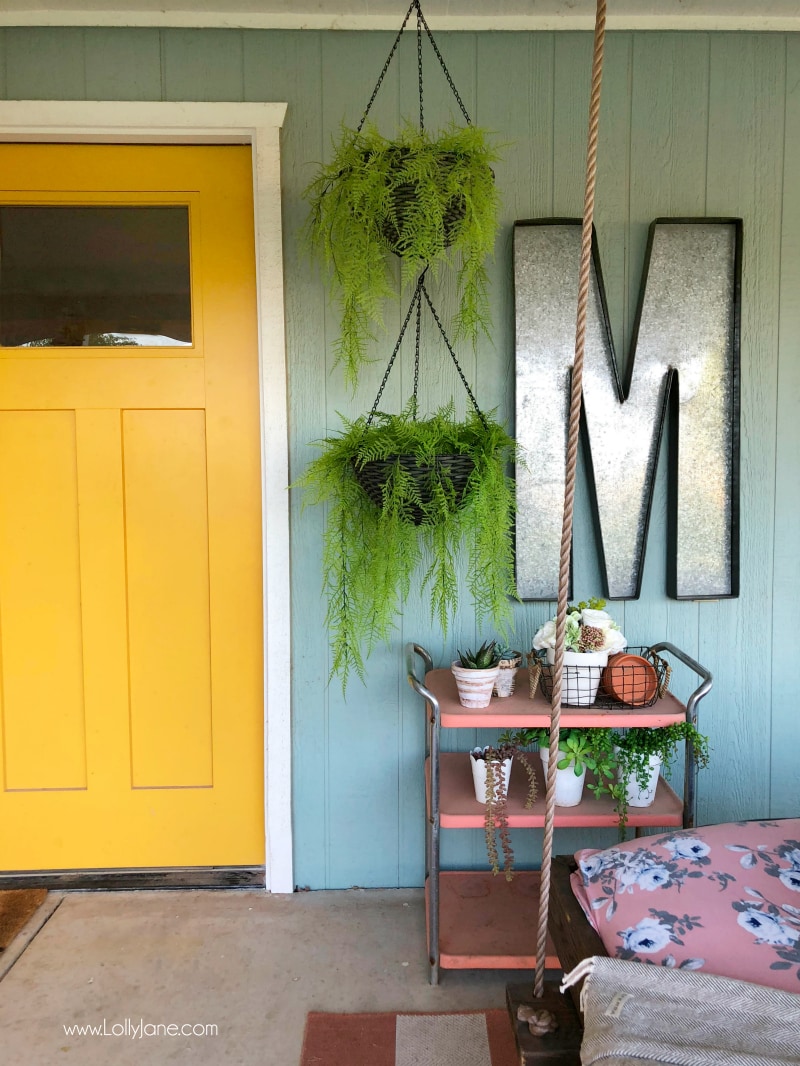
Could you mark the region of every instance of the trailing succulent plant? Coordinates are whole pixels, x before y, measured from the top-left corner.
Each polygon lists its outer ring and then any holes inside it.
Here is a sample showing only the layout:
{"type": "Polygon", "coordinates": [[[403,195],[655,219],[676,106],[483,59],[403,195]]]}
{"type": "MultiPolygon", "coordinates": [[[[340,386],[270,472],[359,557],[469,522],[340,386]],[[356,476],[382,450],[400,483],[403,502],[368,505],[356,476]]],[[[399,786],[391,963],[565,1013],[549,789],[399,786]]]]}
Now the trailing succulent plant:
{"type": "Polygon", "coordinates": [[[616,803],[615,809],[619,817],[620,836],[624,837],[628,819],[627,780],[632,777],[641,791],[647,788],[650,775],[650,756],[658,756],[662,762],[662,772],[667,775],[681,745],[687,742],[693,750],[696,766],[701,769],[709,764],[709,738],[700,733],[694,724],[687,720],[656,728],[634,727],[622,734],[612,733],[613,757],[617,770],[618,780],[608,788],[616,803]]]}
{"type": "Polygon", "coordinates": [[[395,139],[386,139],[371,125],[357,131],[344,127],[331,160],[322,166],[304,193],[312,208],[304,231],[308,244],[328,268],[329,289],[341,306],[341,332],[336,348],[337,362],[343,363],[347,381],[354,386],[376,328],[383,325],[382,309],[385,298],[398,294],[390,257],[394,253],[401,258],[401,285],[406,286],[423,268],[457,264],[458,308],[454,338],[475,340],[479,331],[489,331],[486,260],[492,253],[498,224],[498,199],[491,163],[498,159],[482,129],[450,125],[437,136],[406,123],[395,139]]]}
{"type": "Polygon", "coordinates": [[[514,485],[507,468],[516,455],[516,443],[492,417],[471,412],[463,421],[456,421],[452,402],[427,419],[417,421],[412,400],[400,415],[377,414],[372,424],[363,416],[353,421],[344,420],[344,431],[321,442],[322,454],[312,462],[296,484],[309,491],[308,502],[327,504],[323,557],[323,589],[327,597],[326,624],[330,633],[333,673],[340,675],[344,688],[352,672],[364,679],[365,659],[378,643],[391,641],[397,614],[410,593],[413,576],[425,565],[419,580],[429,599],[431,617],[438,621],[444,635],[460,600],[456,560],[463,549],[467,559],[466,585],[474,601],[478,624],[487,616],[502,634],[511,620],[511,599],[516,597],[513,550],[514,485]],[[445,468],[435,458],[444,453],[467,456],[473,464],[462,494],[457,494],[445,468]],[[376,503],[362,486],[360,475],[373,460],[387,461],[386,479],[376,503]]]}
{"type": "Polygon", "coordinates": [[[486,782],[484,828],[487,853],[492,874],[498,875],[500,871],[500,853],[496,844],[499,837],[503,860],[503,871],[507,882],[514,879],[514,856],[508,821],[507,795],[501,766],[505,759],[516,757],[528,776],[528,790],[524,807],[529,810],[535,801],[537,792],[536,774],[524,748],[535,742],[537,735],[536,730],[520,730],[513,732],[507,731],[500,735],[496,745],[473,749],[470,757],[486,761],[486,782]]]}

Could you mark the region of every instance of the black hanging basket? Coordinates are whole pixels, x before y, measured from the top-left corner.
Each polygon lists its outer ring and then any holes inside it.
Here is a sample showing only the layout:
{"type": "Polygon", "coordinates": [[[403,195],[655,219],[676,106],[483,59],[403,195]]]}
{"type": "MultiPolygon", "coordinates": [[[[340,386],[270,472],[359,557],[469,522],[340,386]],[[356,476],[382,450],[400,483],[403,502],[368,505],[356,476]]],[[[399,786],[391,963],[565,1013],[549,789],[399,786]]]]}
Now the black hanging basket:
{"type": "MultiPolygon", "coordinates": [[[[390,190],[391,214],[382,223],[381,232],[391,251],[402,258],[406,250],[404,234],[407,219],[419,204],[418,185],[412,182],[402,182],[390,190]]],[[[448,248],[456,238],[466,215],[466,201],[464,195],[459,193],[452,197],[446,205],[443,215],[443,247],[448,248]]],[[[451,153],[443,153],[437,161],[441,170],[452,169],[456,157],[451,153]]],[[[407,149],[400,149],[401,152],[407,153],[407,149]]]]}
{"type": "Polygon", "coordinates": [[[425,505],[433,503],[438,483],[453,509],[461,507],[474,466],[473,459],[469,455],[451,454],[437,456],[432,464],[420,464],[414,456],[402,455],[389,459],[368,461],[361,465],[354,465],[356,477],[361,487],[373,503],[381,509],[384,503],[387,481],[398,466],[408,473],[414,480],[419,503],[409,503],[405,517],[416,525],[424,524],[428,516],[425,505]]]}

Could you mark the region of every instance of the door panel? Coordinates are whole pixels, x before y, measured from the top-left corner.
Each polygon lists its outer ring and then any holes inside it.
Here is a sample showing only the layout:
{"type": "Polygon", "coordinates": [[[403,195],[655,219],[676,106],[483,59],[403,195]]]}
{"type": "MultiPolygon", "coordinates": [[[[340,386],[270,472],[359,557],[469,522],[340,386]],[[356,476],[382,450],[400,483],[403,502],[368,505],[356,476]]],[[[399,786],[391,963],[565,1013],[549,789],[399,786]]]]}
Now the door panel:
{"type": "Polygon", "coordinates": [[[82,789],[86,787],[85,738],[79,556],[75,418],[74,412],[16,412],[0,412],[0,587],[2,591],[2,643],[6,788],[13,790],[46,789],[82,789]]]}
{"type": "MultiPolygon", "coordinates": [[[[0,347],[0,756],[0,870],[263,864],[264,860],[260,464],[251,157],[245,147],[1,145],[0,205],[183,206],[189,215],[191,286],[191,347],[164,347],[140,339],[137,347],[93,336],[99,305],[96,291],[86,303],[92,313],[71,308],[59,333],[59,301],[46,303],[57,347],[0,347]]],[[[163,322],[118,293],[113,307],[123,322],[163,322]]],[[[87,272],[89,289],[113,266],[106,248],[98,248],[99,269],[87,272]]],[[[18,299],[35,306],[35,286],[18,270],[18,299]]],[[[135,243],[116,237],[124,254],[142,256],[135,243]]],[[[0,313],[14,314],[13,295],[0,302],[0,313]]]]}
{"type": "Polygon", "coordinates": [[[161,411],[126,411],[123,416],[124,481],[131,704],[132,784],[135,788],[190,786],[211,787],[212,781],[210,659],[205,419],[202,411],[161,411]]]}

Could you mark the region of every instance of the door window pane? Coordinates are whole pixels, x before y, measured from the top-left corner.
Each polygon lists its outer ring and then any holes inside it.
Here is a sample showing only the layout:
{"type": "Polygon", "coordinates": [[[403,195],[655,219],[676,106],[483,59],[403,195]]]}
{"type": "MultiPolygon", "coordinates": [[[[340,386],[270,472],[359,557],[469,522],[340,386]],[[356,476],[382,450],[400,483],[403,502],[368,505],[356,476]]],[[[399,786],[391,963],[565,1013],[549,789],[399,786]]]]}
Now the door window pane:
{"type": "Polygon", "coordinates": [[[192,344],[188,206],[0,206],[0,346],[183,346],[192,344]]]}

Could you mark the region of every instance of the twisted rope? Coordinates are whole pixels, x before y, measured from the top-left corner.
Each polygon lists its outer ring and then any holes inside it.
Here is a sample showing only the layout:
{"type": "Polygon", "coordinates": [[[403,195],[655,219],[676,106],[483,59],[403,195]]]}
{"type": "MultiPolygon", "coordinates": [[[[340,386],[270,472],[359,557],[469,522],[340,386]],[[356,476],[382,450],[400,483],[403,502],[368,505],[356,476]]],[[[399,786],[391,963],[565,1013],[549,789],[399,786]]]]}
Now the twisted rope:
{"type": "Polygon", "coordinates": [[[585,341],[590,276],[600,101],[606,14],[606,0],[597,0],[589,120],[589,125],[576,328],[575,354],[572,372],[566,460],[565,496],[561,544],[552,695],[549,757],[546,787],[546,803],[541,870],[538,933],[534,990],[535,999],[543,996],[546,953],[555,805],[555,787],[559,745],[566,613],[569,590],[570,564],[585,341]]]}

